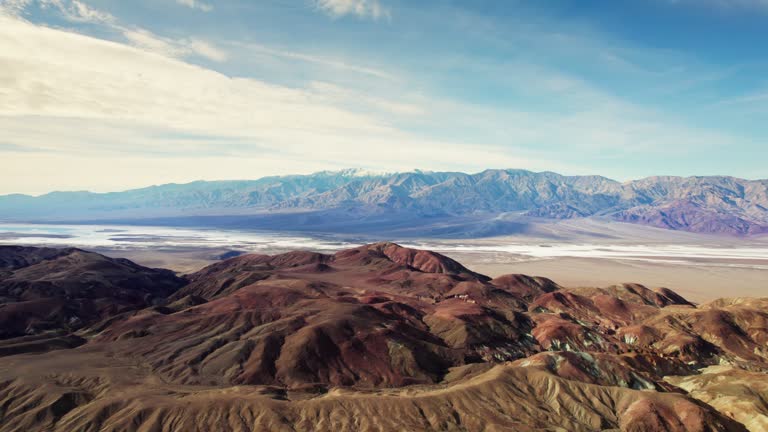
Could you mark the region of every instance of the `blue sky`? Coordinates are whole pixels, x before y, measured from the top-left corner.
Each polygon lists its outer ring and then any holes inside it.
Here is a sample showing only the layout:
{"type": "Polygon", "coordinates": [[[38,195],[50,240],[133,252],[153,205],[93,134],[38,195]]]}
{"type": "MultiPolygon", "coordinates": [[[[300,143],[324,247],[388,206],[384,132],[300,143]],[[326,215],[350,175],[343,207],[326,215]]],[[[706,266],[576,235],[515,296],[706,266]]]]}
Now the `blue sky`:
{"type": "Polygon", "coordinates": [[[731,175],[750,178],[768,178],[766,140],[768,133],[768,0],[489,1],[311,0],[0,0],[0,162],[0,193],[82,189],[102,191],[201,179],[236,179],[356,167],[382,172],[419,169],[477,171],[487,168],[522,168],[574,174],[599,174],[622,180],[655,175],[731,175]]]}

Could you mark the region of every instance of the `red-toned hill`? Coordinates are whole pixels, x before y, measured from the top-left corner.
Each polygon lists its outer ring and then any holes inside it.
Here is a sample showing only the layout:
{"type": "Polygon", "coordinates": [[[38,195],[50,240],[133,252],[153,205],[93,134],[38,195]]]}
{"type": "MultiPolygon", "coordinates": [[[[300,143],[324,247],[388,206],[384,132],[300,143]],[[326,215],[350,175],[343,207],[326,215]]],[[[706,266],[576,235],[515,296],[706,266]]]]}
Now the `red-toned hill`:
{"type": "Polygon", "coordinates": [[[724,413],[693,398],[671,382],[684,382],[689,388],[713,388],[710,380],[683,380],[721,364],[734,368],[730,376],[763,376],[768,367],[768,299],[724,299],[697,307],[669,289],[652,290],[636,284],[570,289],[543,278],[512,274],[491,280],[440,254],[401,247],[392,243],[377,243],[328,255],[301,251],[272,256],[244,255],[211,265],[181,280],[168,273],[73,249],[54,250],[1,249],[4,329],[18,329],[10,317],[23,317],[24,331],[0,347],[0,407],[0,431],[41,430],[167,430],[203,428],[230,431],[269,430],[510,430],[745,431],[735,417],[768,415],[758,402],[762,390],[745,377],[742,390],[722,390],[750,407],[724,413]],[[40,356],[10,354],[75,347],[40,356]],[[32,324],[44,323],[52,327],[25,335],[32,324]],[[76,326],[66,321],[74,310],[83,321],[76,326]]]}
{"type": "Polygon", "coordinates": [[[8,247],[0,247],[0,310],[0,339],[67,333],[87,326],[120,313],[143,308],[162,302],[186,282],[167,270],[150,269],[135,264],[127,260],[110,258],[97,254],[76,249],[59,249],[8,247]]]}

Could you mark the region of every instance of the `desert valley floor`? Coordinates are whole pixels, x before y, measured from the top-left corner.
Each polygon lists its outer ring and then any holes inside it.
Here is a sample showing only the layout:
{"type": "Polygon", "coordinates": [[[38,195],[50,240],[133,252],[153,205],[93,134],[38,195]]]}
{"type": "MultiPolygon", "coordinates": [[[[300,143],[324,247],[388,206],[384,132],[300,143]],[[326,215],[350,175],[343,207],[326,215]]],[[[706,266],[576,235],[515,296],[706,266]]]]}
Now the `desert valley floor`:
{"type": "MultiPolygon", "coordinates": [[[[768,296],[768,236],[739,237],[704,235],[626,224],[577,220],[535,224],[531,233],[502,237],[455,239],[427,238],[405,238],[396,240],[398,244],[440,252],[481,273],[494,277],[512,273],[545,276],[567,287],[592,287],[631,282],[657,288],[670,287],[694,302],[704,302],[727,295],[741,297],[768,296]]],[[[0,224],[0,243],[57,247],[77,247],[102,253],[112,257],[124,257],[145,266],[167,268],[182,274],[192,273],[225,257],[244,253],[277,254],[295,250],[309,250],[330,253],[386,238],[381,236],[361,237],[324,234],[143,226],[12,224],[0,224]]]]}

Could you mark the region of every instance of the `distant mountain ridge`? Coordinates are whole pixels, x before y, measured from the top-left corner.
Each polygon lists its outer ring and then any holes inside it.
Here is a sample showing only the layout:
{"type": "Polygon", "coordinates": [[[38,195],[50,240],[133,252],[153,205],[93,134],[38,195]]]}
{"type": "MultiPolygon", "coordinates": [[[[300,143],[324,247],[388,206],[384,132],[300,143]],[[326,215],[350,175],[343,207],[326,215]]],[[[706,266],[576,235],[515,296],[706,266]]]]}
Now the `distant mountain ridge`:
{"type": "Polygon", "coordinates": [[[245,181],[200,181],[187,184],[172,184],[112,193],[56,192],[37,197],[16,194],[0,196],[0,220],[29,221],[65,221],[104,220],[139,221],[150,218],[208,216],[253,216],[257,226],[265,215],[292,215],[281,220],[287,230],[298,224],[323,224],[327,218],[337,221],[368,219],[382,224],[416,220],[420,218],[453,218],[490,217],[513,214],[525,218],[564,219],[595,217],[682,231],[750,235],[768,232],[768,180],[750,180],[721,176],[687,177],[652,177],[623,183],[600,176],[566,176],[551,172],[494,169],[476,173],[414,171],[402,173],[375,173],[352,169],[340,171],[326,171],[308,175],[277,176],[245,181]]]}

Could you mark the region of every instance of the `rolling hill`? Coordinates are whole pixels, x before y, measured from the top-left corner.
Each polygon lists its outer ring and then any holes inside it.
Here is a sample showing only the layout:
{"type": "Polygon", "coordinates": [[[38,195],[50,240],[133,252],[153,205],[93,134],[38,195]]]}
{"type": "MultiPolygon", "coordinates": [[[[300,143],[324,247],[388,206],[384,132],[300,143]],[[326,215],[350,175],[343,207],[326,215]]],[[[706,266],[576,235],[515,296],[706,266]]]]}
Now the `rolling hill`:
{"type": "Polygon", "coordinates": [[[10,324],[16,307],[30,301],[55,301],[44,322],[51,325],[23,333],[0,334],[0,431],[174,431],[179,430],[264,431],[455,431],[559,430],[580,431],[761,431],[768,427],[765,378],[768,371],[768,299],[730,298],[696,306],[667,288],[652,289],[635,284],[588,288],[565,288],[546,278],[512,274],[491,279],[437,253],[402,247],[393,243],[375,243],[328,255],[300,250],[279,255],[245,255],[221,261],[183,278],[88,252],[67,249],[3,248],[0,287],[14,295],[1,298],[0,319],[10,324]],[[120,305],[114,308],[70,307],[101,304],[103,298],[120,305]]]}

